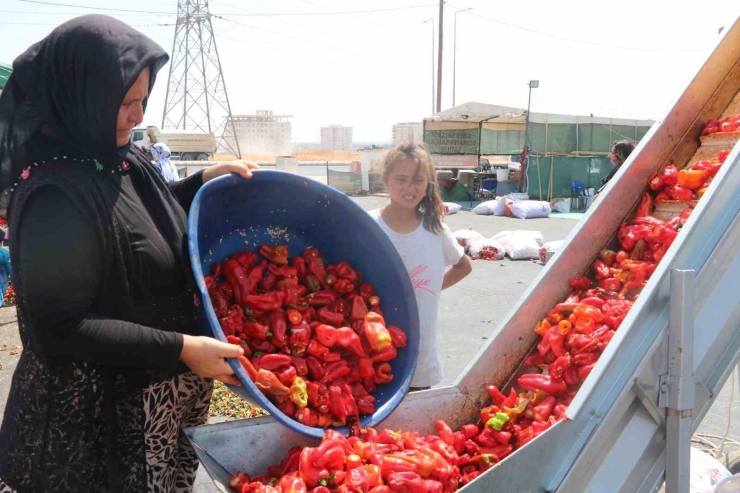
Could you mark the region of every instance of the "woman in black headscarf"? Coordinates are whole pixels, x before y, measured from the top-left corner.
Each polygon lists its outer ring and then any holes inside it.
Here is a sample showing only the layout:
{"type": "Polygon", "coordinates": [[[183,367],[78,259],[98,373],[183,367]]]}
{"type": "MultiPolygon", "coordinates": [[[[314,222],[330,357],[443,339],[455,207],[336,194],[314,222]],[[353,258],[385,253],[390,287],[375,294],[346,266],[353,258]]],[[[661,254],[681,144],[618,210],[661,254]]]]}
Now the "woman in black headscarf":
{"type": "Polygon", "coordinates": [[[251,173],[245,164],[215,165],[178,183],[166,184],[141,150],[129,143],[130,129],[140,123],[156,74],[169,58],[157,44],[125,24],[109,17],[92,15],[68,21],[15,60],[13,72],[0,98],[0,182],[2,213],[8,215],[13,247],[13,278],[17,295],[18,322],[24,349],[14,375],[0,434],[0,492],[100,492],[191,491],[198,462],[181,429],[206,422],[213,378],[239,384],[224,358],[241,354],[241,348],[197,335],[195,293],[186,241],[186,213],[199,187],[206,181],[233,171],[250,178],[251,173]]]}

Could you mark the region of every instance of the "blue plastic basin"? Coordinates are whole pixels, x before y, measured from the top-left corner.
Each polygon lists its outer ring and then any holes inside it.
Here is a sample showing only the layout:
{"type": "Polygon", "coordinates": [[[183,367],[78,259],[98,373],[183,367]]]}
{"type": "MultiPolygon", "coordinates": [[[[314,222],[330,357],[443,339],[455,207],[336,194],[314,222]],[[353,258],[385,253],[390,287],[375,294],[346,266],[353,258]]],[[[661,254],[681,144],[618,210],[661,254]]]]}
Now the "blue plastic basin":
{"type": "MultiPolygon", "coordinates": [[[[390,240],[366,212],[343,193],[307,177],[281,171],[259,170],[248,181],[236,175],[220,177],[204,185],[197,194],[190,210],[188,239],[192,266],[200,293],[201,305],[201,328],[204,333],[225,342],[225,337],[218,322],[204,283],[203,272],[209,272],[213,263],[222,262],[238,251],[248,250],[256,252],[261,244],[287,244],[291,256],[302,253],[309,246],[317,247],[328,265],[346,260],[376,287],[386,322],[402,328],[407,333],[408,345],[398,351],[398,357],[391,363],[395,380],[379,387],[373,395],[377,400],[374,415],[361,417],[361,426],[377,426],[399,405],[409,388],[417,362],[419,343],[418,311],[412,286],[404,265],[390,240]]],[[[266,410],[282,424],[304,435],[319,438],[323,437],[324,429],[305,426],[285,415],[266,398],[249,378],[235,358],[228,361],[242,383],[242,387],[230,386],[231,390],[246,400],[266,410]]],[[[346,434],[350,431],[345,427],[337,429],[346,434]]]]}

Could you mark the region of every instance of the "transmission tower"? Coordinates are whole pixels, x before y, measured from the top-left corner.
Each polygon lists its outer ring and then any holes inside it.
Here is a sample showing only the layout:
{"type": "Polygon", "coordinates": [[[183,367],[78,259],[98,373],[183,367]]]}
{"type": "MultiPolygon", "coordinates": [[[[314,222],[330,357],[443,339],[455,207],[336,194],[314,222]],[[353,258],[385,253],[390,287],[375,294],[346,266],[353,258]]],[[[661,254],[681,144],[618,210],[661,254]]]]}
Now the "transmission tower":
{"type": "Polygon", "coordinates": [[[177,17],[162,128],[199,131],[215,134],[220,149],[240,158],[240,151],[221,65],[217,49],[207,0],[178,0],[177,17]]]}

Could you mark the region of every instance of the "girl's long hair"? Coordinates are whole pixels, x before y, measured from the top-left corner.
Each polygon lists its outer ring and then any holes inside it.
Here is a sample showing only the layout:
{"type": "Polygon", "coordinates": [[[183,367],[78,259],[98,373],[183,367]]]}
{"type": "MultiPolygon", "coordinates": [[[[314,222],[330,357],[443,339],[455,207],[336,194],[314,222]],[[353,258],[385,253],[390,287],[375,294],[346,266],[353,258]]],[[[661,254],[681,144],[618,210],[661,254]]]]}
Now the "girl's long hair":
{"type": "Polygon", "coordinates": [[[416,162],[419,166],[419,170],[427,176],[427,187],[424,198],[417,206],[416,211],[418,215],[422,217],[423,226],[427,231],[437,234],[443,231],[442,219],[444,215],[444,206],[440,196],[434,167],[431,157],[422,144],[402,143],[389,152],[383,161],[382,170],[382,176],[384,183],[393,169],[394,165],[399,162],[407,159],[416,162]]]}

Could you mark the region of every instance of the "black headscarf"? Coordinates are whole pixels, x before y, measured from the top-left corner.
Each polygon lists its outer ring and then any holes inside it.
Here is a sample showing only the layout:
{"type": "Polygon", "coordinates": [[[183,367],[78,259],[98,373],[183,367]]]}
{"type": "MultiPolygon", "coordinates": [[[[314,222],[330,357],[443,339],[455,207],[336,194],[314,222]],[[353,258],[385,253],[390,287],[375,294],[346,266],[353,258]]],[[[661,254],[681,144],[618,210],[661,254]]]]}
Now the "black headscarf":
{"type": "Polygon", "coordinates": [[[150,67],[150,92],[156,78],[156,74],[168,60],[168,56],[162,48],[149,38],[122,22],[104,15],[86,15],[62,24],[41,41],[33,45],[13,62],[13,71],[0,97],[0,216],[4,215],[9,203],[10,189],[26,167],[37,161],[64,153],[76,156],[96,159],[104,164],[119,163],[128,152],[130,145],[118,149],[116,142],[117,115],[125,95],[145,68],[150,67]]]}

